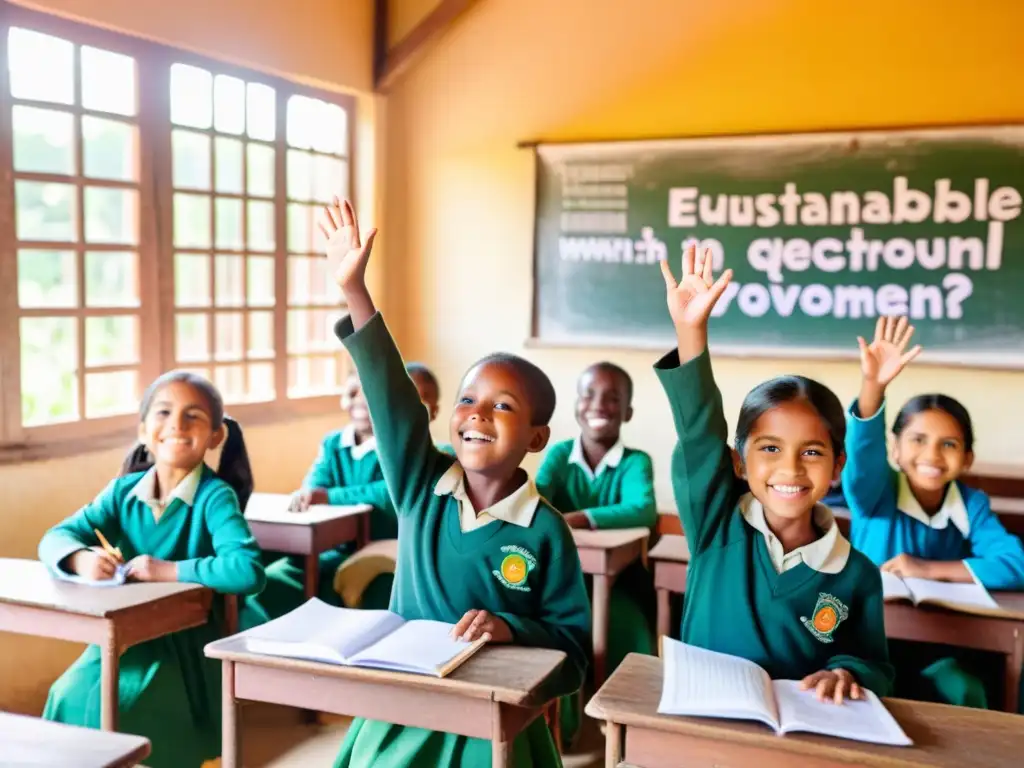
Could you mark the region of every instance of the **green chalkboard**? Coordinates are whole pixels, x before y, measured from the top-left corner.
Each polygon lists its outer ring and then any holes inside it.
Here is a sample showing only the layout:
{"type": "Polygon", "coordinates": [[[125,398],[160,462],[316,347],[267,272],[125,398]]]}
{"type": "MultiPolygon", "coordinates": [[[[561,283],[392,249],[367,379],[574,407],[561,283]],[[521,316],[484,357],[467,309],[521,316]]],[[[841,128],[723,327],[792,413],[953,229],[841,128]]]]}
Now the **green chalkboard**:
{"type": "Polygon", "coordinates": [[[714,249],[717,264],[733,268],[734,278],[710,330],[715,352],[753,356],[846,357],[856,355],[856,335],[870,335],[878,314],[909,314],[925,349],[924,361],[991,367],[1024,368],[1024,128],[1013,126],[677,140],[538,145],[533,336],[540,343],[632,347],[665,347],[673,338],[658,261],[667,257],[678,275],[683,245],[694,239],[714,249]]]}

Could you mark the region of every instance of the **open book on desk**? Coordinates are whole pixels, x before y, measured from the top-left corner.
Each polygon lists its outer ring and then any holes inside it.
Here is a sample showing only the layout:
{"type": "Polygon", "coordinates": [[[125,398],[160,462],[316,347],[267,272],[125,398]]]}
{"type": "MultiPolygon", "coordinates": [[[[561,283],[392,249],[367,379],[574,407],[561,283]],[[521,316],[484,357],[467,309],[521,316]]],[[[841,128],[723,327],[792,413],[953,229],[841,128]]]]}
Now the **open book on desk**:
{"type": "Polygon", "coordinates": [[[483,646],[484,640],[468,642],[451,638],[450,632],[454,625],[430,620],[406,620],[391,611],[350,609],[333,607],[315,597],[281,617],[243,633],[247,650],[261,654],[310,660],[339,665],[376,668],[444,678],[483,646]]]}
{"type": "Polygon", "coordinates": [[[902,578],[892,573],[882,572],[883,597],[887,601],[906,599],[915,605],[930,604],[961,612],[985,615],[1000,615],[1006,613],[982,585],[975,583],[956,583],[917,578],[902,578]]]}
{"type": "Polygon", "coordinates": [[[807,732],[866,742],[900,746],[912,745],[911,741],[875,694],[862,687],[863,700],[847,700],[841,705],[819,702],[814,691],[802,691],[795,680],[772,680],[760,666],[745,659],[704,649],[662,637],[662,653],[664,665],[663,690],[658,710],[660,714],[760,721],[769,726],[780,736],[792,732],[807,732]]]}

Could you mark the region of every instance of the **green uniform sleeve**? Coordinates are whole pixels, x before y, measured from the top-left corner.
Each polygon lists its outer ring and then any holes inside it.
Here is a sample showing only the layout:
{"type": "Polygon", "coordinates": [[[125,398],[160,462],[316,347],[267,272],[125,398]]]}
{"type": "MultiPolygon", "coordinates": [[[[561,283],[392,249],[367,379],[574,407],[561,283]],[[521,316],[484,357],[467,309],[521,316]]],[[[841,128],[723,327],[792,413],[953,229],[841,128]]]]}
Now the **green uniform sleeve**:
{"type": "Polygon", "coordinates": [[[177,561],[178,581],[200,584],[221,593],[236,594],[257,594],[264,588],[266,580],[261,558],[261,552],[242,514],[234,491],[224,483],[212,493],[205,503],[205,514],[206,524],[212,538],[214,555],[177,561]]]}
{"type": "Polygon", "coordinates": [[[397,514],[400,516],[425,507],[439,475],[452,464],[452,458],[438,451],[431,438],[427,410],[423,407],[416,389],[406,370],[400,353],[379,311],[357,331],[353,330],[351,318],[344,318],[336,327],[336,332],[355,362],[374,427],[379,462],[397,514]]]}
{"type": "Polygon", "coordinates": [[[339,436],[336,432],[328,435],[321,444],[318,454],[303,483],[304,488],[317,488],[330,489],[337,486],[340,480],[336,475],[335,467],[339,436]]]}
{"type": "Polygon", "coordinates": [[[844,669],[852,673],[859,684],[881,697],[891,695],[895,672],[890,663],[884,623],[884,606],[880,574],[877,569],[871,568],[865,580],[866,593],[857,612],[847,620],[854,623],[854,630],[842,649],[852,653],[840,653],[830,658],[826,666],[828,670],[844,669]]]}
{"type": "Polygon", "coordinates": [[[95,500],[49,530],[41,539],[38,549],[39,560],[52,570],[66,571],[62,563],[68,556],[82,549],[100,545],[94,529],[100,530],[104,536],[113,546],[118,547],[121,536],[120,516],[117,501],[117,486],[121,480],[115,479],[97,496],[95,500]]]}
{"type": "Polygon", "coordinates": [[[560,534],[553,558],[544,575],[539,614],[530,617],[503,612],[495,614],[508,624],[512,632],[514,642],[519,645],[549,648],[565,652],[568,656],[560,674],[553,695],[561,696],[576,692],[584,682],[591,646],[591,609],[577,551],[568,526],[561,522],[564,532],[560,534]]]}
{"type": "Polygon", "coordinates": [[[368,504],[377,509],[384,509],[389,508],[391,503],[386,483],[383,479],[372,482],[356,485],[327,488],[328,503],[332,505],[349,505],[368,504]]]}
{"type": "Polygon", "coordinates": [[[564,471],[567,466],[568,453],[571,448],[571,442],[561,442],[550,447],[535,476],[535,484],[541,496],[554,505],[561,512],[566,513],[578,510],[562,510],[555,501],[559,490],[562,486],[564,471]]]}
{"type": "Polygon", "coordinates": [[[640,527],[653,527],[657,518],[652,461],[647,454],[637,451],[624,460],[619,470],[622,474],[621,493],[621,501],[617,504],[599,507],[591,507],[584,510],[596,529],[606,529],[640,527]]]}
{"type": "Polygon", "coordinates": [[[714,381],[709,353],[706,348],[699,356],[681,365],[676,351],[671,352],[656,364],[655,370],[668,397],[678,438],[672,457],[672,480],[675,499],[691,551],[696,555],[705,550],[733,513],[737,501],[736,482],[727,441],[728,432],[722,406],[721,395],[714,381]]]}

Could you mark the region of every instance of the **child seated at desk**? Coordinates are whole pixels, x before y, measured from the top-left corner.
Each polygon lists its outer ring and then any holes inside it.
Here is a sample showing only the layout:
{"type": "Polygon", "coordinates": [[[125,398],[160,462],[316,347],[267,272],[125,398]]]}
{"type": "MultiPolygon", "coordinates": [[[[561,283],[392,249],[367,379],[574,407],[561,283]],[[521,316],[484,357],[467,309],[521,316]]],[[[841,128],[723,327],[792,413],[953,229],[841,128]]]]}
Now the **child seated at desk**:
{"type": "MultiPolygon", "coordinates": [[[[415,386],[421,401],[428,411],[429,422],[433,423],[439,411],[440,390],[438,381],[435,375],[425,364],[417,362],[408,362],[406,366],[406,370],[415,386]]],[[[437,443],[438,449],[454,457],[454,448],[448,443],[437,443]]]]}
{"type": "Polygon", "coordinates": [[[677,283],[665,261],[661,264],[679,347],[656,364],[656,372],[667,393],[678,437],[672,460],[672,480],[682,523],[691,553],[681,635],[683,642],[749,659],[763,667],[773,679],[798,679],[821,699],[860,698],[862,686],[881,696],[889,695],[892,679],[885,634],[881,579],[877,568],[842,536],[830,510],[820,503],[844,465],[844,410],[835,395],[820,383],[798,376],[784,376],[762,383],[747,395],[741,409],[732,453],[727,444],[727,427],[707,348],[707,320],[731,278],[730,270],[714,281],[710,249],[698,256],[691,245],[684,254],[682,279],[677,283]]]}
{"type": "MultiPolygon", "coordinates": [[[[562,512],[570,527],[587,529],[652,528],[657,518],[651,457],[645,452],[624,446],[621,437],[622,424],[632,418],[632,379],[625,370],[609,362],[599,362],[586,369],[578,379],[575,415],[581,432],[576,438],[558,443],[550,448],[537,474],[536,482],[540,494],[562,512]]],[[[652,576],[638,560],[617,578],[611,592],[607,667],[609,675],[629,652],[655,654],[653,627],[655,600],[652,576]]],[[[565,738],[570,741],[579,724],[578,698],[570,696],[562,702],[561,724],[565,738]]]]}
{"type": "MultiPolygon", "coordinates": [[[[354,372],[347,379],[341,400],[342,407],[349,415],[349,424],[344,429],[331,432],[324,439],[317,457],[300,490],[292,496],[293,511],[303,511],[314,505],[328,504],[339,505],[370,504],[373,508],[370,517],[370,540],[397,538],[397,522],[379,464],[373,428],[358,375],[354,372]]],[[[305,603],[304,578],[304,558],[296,555],[275,557],[267,568],[267,585],[260,599],[272,619],[279,617],[305,603]]],[[[329,604],[341,606],[343,600],[335,588],[335,573],[354,550],[354,544],[350,543],[322,553],[319,557],[318,597],[329,604]]],[[[364,608],[387,608],[393,578],[390,573],[382,573],[368,583],[360,604],[364,608]]]]}
{"type": "MultiPolygon", "coordinates": [[[[970,468],[973,458],[973,431],[969,414],[957,400],[941,394],[920,395],[905,403],[893,423],[892,458],[899,470],[890,468],[886,441],[884,400],[886,388],[921,350],[919,346],[906,351],[914,330],[904,318],[879,318],[871,345],[859,337],[862,373],[861,393],[848,412],[847,463],[842,476],[851,516],[851,542],[883,569],[899,576],[958,582],[977,581],[990,590],[1024,590],[1024,549],[1019,538],[1007,532],[992,511],[987,494],[960,483],[959,476],[970,468]]],[[[929,644],[894,641],[889,645],[897,671],[897,693],[901,696],[986,709],[989,698],[977,673],[983,672],[984,660],[965,651],[929,644]]]]}
{"type": "MultiPolygon", "coordinates": [[[[360,371],[377,435],[381,465],[399,516],[398,567],[390,608],[407,619],[429,619],[452,623],[457,637],[559,649],[568,655],[553,695],[569,694],[579,688],[585,671],[591,619],[581,568],[572,534],[559,513],[542,500],[526,472],[519,466],[527,452],[541,452],[547,443],[555,396],[550,381],[535,365],[513,355],[492,355],[475,364],[464,376],[449,426],[456,459],[437,450],[430,438],[426,412],[402,364],[400,354],[365,285],[364,274],[375,232],[361,242],[352,207],[335,201],[325,212],[329,263],[352,313],[335,327],[360,371]]],[[[491,746],[487,741],[358,718],[351,725],[335,764],[336,768],[439,766],[473,768],[490,763],[491,746]]],[[[516,766],[559,766],[561,762],[544,719],[537,717],[511,745],[516,766]]]]}
{"type": "MultiPolygon", "coordinates": [[[[51,568],[97,580],[110,579],[121,562],[100,545],[96,530],[124,557],[129,581],[174,581],[198,583],[224,594],[254,595],[264,586],[264,573],[259,550],[240,509],[233,480],[243,494],[251,491],[251,477],[240,431],[225,445],[216,474],[203,460],[225,440],[223,399],[211,383],[189,372],[173,371],[160,377],[145,391],[140,411],[139,449],[133,451],[125,468],[134,470],[113,480],[94,501],[46,533],[39,545],[39,559],[51,568]]],[[[215,600],[210,622],[132,647],[121,656],[118,688],[121,730],[146,736],[153,744],[147,765],[159,768],[195,766],[220,754],[221,663],[205,658],[203,646],[223,635],[223,605],[215,600]]],[[[52,686],[42,717],[73,725],[99,728],[101,660],[98,646],[90,646],[52,686]]],[[[241,605],[240,624],[243,630],[267,620],[257,604],[247,599],[241,605]]]]}

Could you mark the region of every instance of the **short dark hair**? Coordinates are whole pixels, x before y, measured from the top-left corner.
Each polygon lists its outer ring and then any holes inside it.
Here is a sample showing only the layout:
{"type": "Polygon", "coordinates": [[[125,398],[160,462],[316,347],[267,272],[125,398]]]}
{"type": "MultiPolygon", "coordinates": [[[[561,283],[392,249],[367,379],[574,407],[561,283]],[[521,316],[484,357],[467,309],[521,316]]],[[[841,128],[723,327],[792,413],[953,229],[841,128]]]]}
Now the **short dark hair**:
{"type": "Polygon", "coordinates": [[[485,365],[500,365],[512,369],[523,384],[530,402],[532,426],[547,426],[553,415],[556,403],[556,392],[549,377],[535,364],[519,356],[509,353],[493,353],[479,360],[470,367],[469,371],[485,365]]]}
{"type": "Polygon", "coordinates": [[[631,404],[633,393],[633,381],[629,373],[621,367],[608,361],[600,361],[588,367],[584,372],[584,374],[589,371],[602,371],[610,374],[620,379],[624,385],[626,392],[626,405],[631,404]]]}
{"type": "Polygon", "coordinates": [[[735,435],[736,450],[742,457],[744,445],[757,419],[766,412],[787,402],[803,400],[810,404],[817,412],[828,429],[833,451],[837,458],[845,453],[846,418],[844,409],[839,399],[827,386],[805,376],[785,375],[763,382],[748,393],[742,404],[735,435]]]}
{"type": "Polygon", "coordinates": [[[410,362],[405,365],[406,371],[411,378],[415,375],[420,376],[428,382],[433,385],[436,390],[440,393],[440,388],[438,380],[434,373],[425,364],[418,362],[410,362]]]}
{"type": "Polygon", "coordinates": [[[958,423],[963,433],[965,452],[972,452],[974,440],[972,421],[966,408],[957,400],[949,396],[941,394],[924,394],[913,397],[905,403],[897,415],[892,427],[893,434],[898,437],[904,430],[912,417],[928,410],[937,410],[947,413],[958,423]]]}

